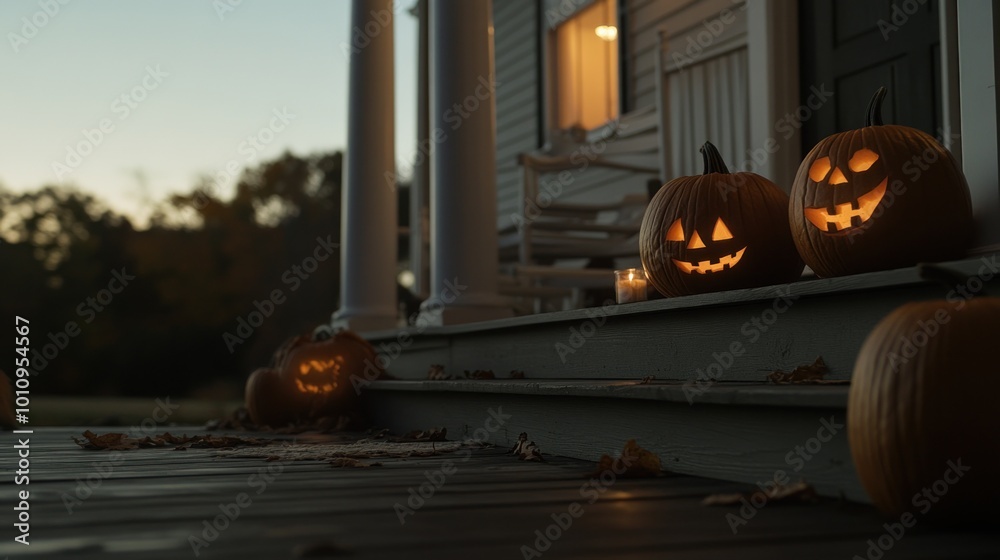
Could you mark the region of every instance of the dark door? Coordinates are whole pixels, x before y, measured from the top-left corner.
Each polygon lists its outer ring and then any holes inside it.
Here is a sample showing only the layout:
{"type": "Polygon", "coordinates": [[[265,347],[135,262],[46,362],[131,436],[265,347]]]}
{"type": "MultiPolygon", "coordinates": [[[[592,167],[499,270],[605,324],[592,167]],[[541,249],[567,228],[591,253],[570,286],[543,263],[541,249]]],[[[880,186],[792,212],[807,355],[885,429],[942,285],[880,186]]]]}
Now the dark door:
{"type": "Polygon", "coordinates": [[[813,88],[823,86],[835,94],[802,125],[803,153],[807,153],[819,140],[835,132],[857,128],[863,125],[867,102],[878,87],[886,86],[888,90],[883,112],[885,123],[912,126],[937,137],[941,117],[939,47],[940,49],[938,0],[801,0],[800,5],[800,55],[801,99],[805,103],[813,93],[813,88]]]}

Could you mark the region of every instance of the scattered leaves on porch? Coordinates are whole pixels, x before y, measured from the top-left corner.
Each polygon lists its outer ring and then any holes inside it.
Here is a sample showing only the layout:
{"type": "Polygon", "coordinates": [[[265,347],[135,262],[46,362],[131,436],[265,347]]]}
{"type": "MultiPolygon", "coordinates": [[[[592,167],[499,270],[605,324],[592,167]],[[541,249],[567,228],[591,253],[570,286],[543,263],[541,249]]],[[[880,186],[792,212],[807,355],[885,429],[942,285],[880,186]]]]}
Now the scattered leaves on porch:
{"type": "Polygon", "coordinates": [[[631,439],[626,442],[620,457],[614,458],[606,454],[601,456],[594,474],[599,475],[609,469],[621,478],[643,478],[660,476],[662,469],[660,458],[652,452],[645,449],[638,445],[635,439],[631,439]]]}
{"type": "Polygon", "coordinates": [[[814,363],[797,367],[790,372],[786,372],[777,370],[767,376],[770,381],[776,384],[847,384],[850,380],[825,380],[824,376],[830,372],[822,357],[817,357],[814,363]]]}
{"type": "Polygon", "coordinates": [[[512,379],[523,379],[527,376],[525,376],[525,372],[520,370],[512,370],[508,376],[512,379]]]}
{"type": "Polygon", "coordinates": [[[13,429],[15,425],[14,408],[14,399],[10,380],[4,372],[0,369],[0,427],[4,428],[13,429]]]}
{"type": "Polygon", "coordinates": [[[356,465],[348,463],[334,464],[336,460],[345,458],[358,460],[403,458],[436,456],[475,446],[467,443],[454,441],[437,442],[429,441],[414,441],[404,442],[381,440],[362,439],[348,443],[324,441],[307,443],[295,442],[278,442],[268,447],[246,447],[219,451],[218,456],[234,458],[255,458],[270,461],[323,461],[335,466],[347,467],[352,466],[377,466],[373,463],[356,465]]]}
{"type": "Polygon", "coordinates": [[[427,377],[428,380],[445,380],[452,379],[452,377],[446,373],[443,365],[437,364],[432,364],[429,369],[427,377]]]}
{"type": "Polygon", "coordinates": [[[480,380],[496,379],[495,374],[490,370],[477,370],[470,372],[469,370],[465,370],[464,374],[467,379],[480,380]]]}
{"type": "Polygon", "coordinates": [[[652,383],[655,379],[655,376],[644,376],[639,382],[639,384],[648,384],[652,383]]]}
{"type": "Polygon", "coordinates": [[[403,436],[403,440],[420,441],[443,441],[446,439],[447,429],[443,427],[441,428],[432,428],[428,430],[416,430],[409,432],[403,436]]]}
{"type": "Polygon", "coordinates": [[[814,503],[819,501],[818,495],[812,486],[803,481],[799,481],[788,485],[775,485],[765,490],[760,490],[750,493],[733,493],[713,494],[706,497],[701,504],[705,506],[719,506],[740,505],[745,500],[753,503],[762,501],[769,502],[791,504],[814,503]]]}
{"type": "Polygon", "coordinates": [[[131,437],[124,433],[113,432],[99,435],[87,430],[82,434],[83,438],[72,437],[74,441],[84,449],[93,450],[131,450],[145,448],[163,448],[173,446],[175,450],[185,450],[189,448],[232,448],[242,446],[261,446],[271,444],[271,440],[250,437],[198,435],[194,436],[175,436],[167,432],[157,435],[139,438],[131,437]]]}
{"type": "Polygon", "coordinates": [[[528,436],[526,432],[521,432],[516,443],[508,454],[518,456],[519,460],[532,461],[544,461],[540,448],[532,441],[528,441],[528,436]]]}

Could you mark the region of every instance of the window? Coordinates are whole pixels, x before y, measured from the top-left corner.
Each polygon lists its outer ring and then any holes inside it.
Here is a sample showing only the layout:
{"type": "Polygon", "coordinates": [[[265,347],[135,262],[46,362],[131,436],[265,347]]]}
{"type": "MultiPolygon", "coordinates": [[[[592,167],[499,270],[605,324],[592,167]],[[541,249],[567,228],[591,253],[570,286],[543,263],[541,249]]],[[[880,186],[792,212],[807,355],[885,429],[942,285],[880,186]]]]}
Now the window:
{"type": "Polygon", "coordinates": [[[561,129],[577,127],[589,130],[600,126],[619,115],[619,45],[617,23],[617,9],[615,0],[596,0],[593,4],[574,15],[555,29],[555,90],[554,102],[556,126],[561,129]]]}

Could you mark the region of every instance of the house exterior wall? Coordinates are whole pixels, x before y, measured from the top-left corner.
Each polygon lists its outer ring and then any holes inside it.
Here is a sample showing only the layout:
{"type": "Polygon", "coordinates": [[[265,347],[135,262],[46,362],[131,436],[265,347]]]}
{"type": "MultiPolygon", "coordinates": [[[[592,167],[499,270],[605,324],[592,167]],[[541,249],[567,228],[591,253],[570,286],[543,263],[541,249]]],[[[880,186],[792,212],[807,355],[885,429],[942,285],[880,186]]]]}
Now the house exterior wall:
{"type": "Polygon", "coordinates": [[[496,132],[498,219],[498,227],[502,228],[511,224],[510,215],[517,212],[521,203],[520,170],[515,160],[519,153],[533,151],[539,144],[540,89],[538,84],[541,57],[539,51],[539,13],[536,0],[505,0],[493,2],[495,55],[497,128],[496,132]]]}
{"type": "MultiPolygon", "coordinates": [[[[666,48],[663,61],[669,100],[670,168],[673,176],[700,173],[702,164],[698,149],[706,140],[714,142],[734,169],[747,159],[749,143],[747,20],[743,2],[730,0],[625,0],[624,5],[626,65],[623,69],[626,91],[623,119],[653,109],[657,97],[655,59],[661,29],[665,32],[666,48]]],[[[539,148],[539,138],[547,135],[540,123],[548,122],[544,84],[537,83],[546,65],[545,39],[549,29],[567,15],[568,6],[579,10],[590,4],[584,0],[544,0],[540,11],[533,0],[494,2],[494,16],[497,76],[501,83],[497,90],[498,228],[508,227],[521,204],[521,171],[516,162],[516,154],[539,148]]],[[[549,184],[561,202],[600,203],[618,200],[628,194],[646,192],[649,175],[641,176],[628,172],[583,166],[571,172],[571,180],[558,180],[556,176],[542,176],[541,185],[549,184]]],[[[650,166],[659,167],[656,133],[650,133],[642,152],[650,166]]]]}

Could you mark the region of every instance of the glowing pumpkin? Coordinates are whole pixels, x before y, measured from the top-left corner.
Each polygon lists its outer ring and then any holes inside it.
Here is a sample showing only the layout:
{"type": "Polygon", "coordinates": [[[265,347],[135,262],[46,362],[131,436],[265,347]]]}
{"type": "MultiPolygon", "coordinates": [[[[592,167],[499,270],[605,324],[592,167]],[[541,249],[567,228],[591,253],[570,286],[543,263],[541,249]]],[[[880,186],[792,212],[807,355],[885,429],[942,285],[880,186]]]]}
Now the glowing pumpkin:
{"type": "Polygon", "coordinates": [[[829,136],[814,147],[800,165],[792,188],[789,218],[796,247],[804,260],[819,276],[826,277],[911,266],[919,262],[948,260],[961,257],[971,241],[973,223],[969,187],[953,155],[929,135],[911,127],[883,124],[881,113],[886,90],[880,87],[870,102],[865,127],[829,136]]]}
{"type": "MultiPolygon", "coordinates": [[[[851,452],[858,476],[874,504],[885,513],[898,517],[905,512],[948,519],[998,517],[996,506],[1000,498],[1000,417],[996,413],[996,396],[1000,391],[1000,378],[996,358],[996,338],[1000,328],[1000,298],[978,297],[967,300],[956,296],[954,289],[967,279],[949,279],[949,299],[913,302],[896,309],[875,326],[860,350],[852,376],[847,409],[847,424],[851,452]]],[[[924,278],[934,268],[923,268],[924,278]]]]}
{"type": "Polygon", "coordinates": [[[381,374],[374,348],[362,338],[348,331],[340,331],[326,339],[294,344],[285,351],[278,369],[285,393],[289,396],[290,404],[298,410],[298,417],[314,418],[346,414],[355,410],[358,403],[358,394],[351,379],[368,379],[366,369],[381,374]]]}
{"type": "Polygon", "coordinates": [[[641,224],[639,246],[642,263],[650,283],[664,295],[675,296],[784,283],[797,279],[803,268],[788,230],[788,196],[771,182],[757,174],[746,172],[730,173],[717,149],[709,142],[701,148],[705,166],[704,175],[677,178],[664,185],[650,201],[641,224]]]}

